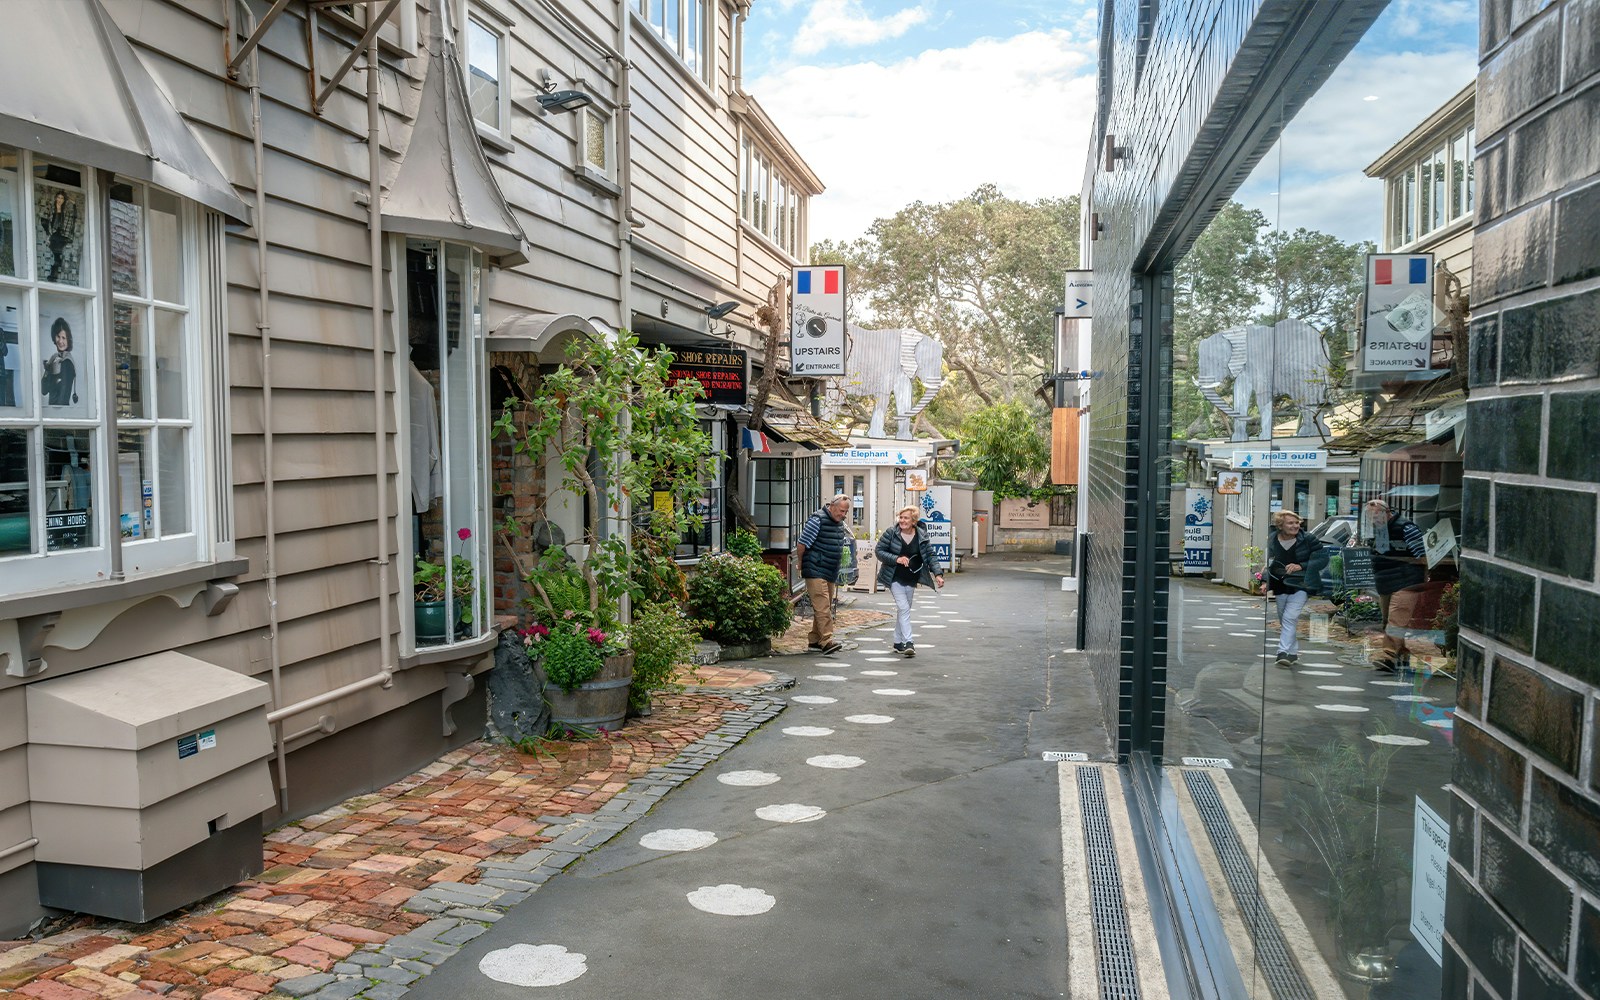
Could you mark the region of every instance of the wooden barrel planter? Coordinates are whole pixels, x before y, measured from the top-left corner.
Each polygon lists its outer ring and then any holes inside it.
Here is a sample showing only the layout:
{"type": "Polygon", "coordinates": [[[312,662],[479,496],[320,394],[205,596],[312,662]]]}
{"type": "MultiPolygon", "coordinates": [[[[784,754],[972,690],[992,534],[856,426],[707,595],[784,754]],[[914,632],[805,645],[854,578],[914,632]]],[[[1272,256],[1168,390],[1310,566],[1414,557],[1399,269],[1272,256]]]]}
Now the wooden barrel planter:
{"type": "Polygon", "coordinates": [[[551,723],[612,730],[621,728],[627,713],[629,688],[631,684],[634,651],[628,650],[620,654],[606,658],[599,673],[589,681],[577,686],[569,693],[545,680],[541,669],[540,678],[545,684],[544,695],[551,708],[551,723]]]}

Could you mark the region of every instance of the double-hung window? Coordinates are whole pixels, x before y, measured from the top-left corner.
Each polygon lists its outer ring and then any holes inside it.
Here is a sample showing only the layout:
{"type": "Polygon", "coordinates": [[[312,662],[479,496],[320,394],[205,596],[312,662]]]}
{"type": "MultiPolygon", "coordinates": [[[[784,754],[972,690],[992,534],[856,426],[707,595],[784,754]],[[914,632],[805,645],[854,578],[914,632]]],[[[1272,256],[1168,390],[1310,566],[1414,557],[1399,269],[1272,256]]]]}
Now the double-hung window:
{"type": "Polygon", "coordinates": [[[408,452],[411,566],[413,575],[411,636],[414,647],[438,646],[480,638],[490,631],[492,565],[489,560],[488,441],[482,314],[482,250],[436,240],[413,238],[406,240],[404,301],[408,348],[400,373],[402,416],[408,428],[408,452]]]}
{"type": "Polygon", "coordinates": [[[216,257],[221,228],[214,215],[157,187],[100,174],[89,168],[25,151],[0,148],[0,597],[109,578],[116,549],[127,576],[209,559],[228,532],[226,461],[212,444],[226,441],[221,319],[215,315],[221,289],[203,284],[198,259],[216,257]]]}
{"type": "Polygon", "coordinates": [[[786,175],[758,145],[747,137],[742,146],[740,212],[744,221],[788,255],[797,259],[804,244],[801,229],[802,207],[805,201],[796,182],[786,175]]]}
{"type": "Polygon", "coordinates": [[[476,15],[469,15],[465,22],[465,39],[468,98],[474,119],[484,128],[497,135],[508,139],[510,135],[506,63],[506,35],[476,15]]]}
{"type": "Polygon", "coordinates": [[[715,9],[712,0],[631,0],[634,11],[649,27],[651,33],[688,68],[695,77],[709,86],[714,82],[713,65],[714,40],[712,14],[715,9]]]}
{"type": "Polygon", "coordinates": [[[1408,245],[1437,231],[1471,216],[1474,209],[1474,182],[1475,126],[1461,125],[1409,163],[1401,172],[1387,179],[1389,214],[1385,246],[1391,250],[1408,245]]]}

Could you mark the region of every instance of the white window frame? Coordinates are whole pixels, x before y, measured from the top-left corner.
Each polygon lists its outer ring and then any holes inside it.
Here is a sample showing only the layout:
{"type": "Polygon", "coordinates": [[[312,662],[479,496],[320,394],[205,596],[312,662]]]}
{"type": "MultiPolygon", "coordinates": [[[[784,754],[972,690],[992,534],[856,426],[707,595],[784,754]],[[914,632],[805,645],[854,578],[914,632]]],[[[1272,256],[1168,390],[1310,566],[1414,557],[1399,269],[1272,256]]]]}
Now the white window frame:
{"type": "Polygon", "coordinates": [[[747,135],[741,145],[739,211],[744,223],[774,247],[794,260],[799,261],[801,249],[805,244],[801,231],[804,227],[806,197],[792,175],[782,169],[774,157],[763,149],[757,141],[747,135]]]}
{"type": "MultiPolygon", "coordinates": [[[[400,6],[379,31],[378,38],[379,43],[407,57],[416,55],[418,51],[418,37],[417,0],[402,0],[400,6]]],[[[364,32],[373,13],[383,7],[382,0],[352,0],[348,5],[323,8],[324,13],[347,22],[355,28],[364,32]]]]}
{"type": "Polygon", "coordinates": [[[672,54],[689,73],[707,87],[715,85],[715,17],[720,6],[713,0],[631,0],[632,13],[642,22],[643,32],[672,54]],[[670,9],[675,15],[669,39],[664,16],[670,9]],[[688,43],[691,31],[696,38],[696,43],[692,48],[688,43]]]}
{"type": "Polygon", "coordinates": [[[469,106],[479,133],[506,145],[511,137],[508,76],[510,35],[508,31],[491,18],[468,8],[462,20],[460,47],[465,56],[462,61],[469,106]],[[495,80],[496,92],[496,117],[499,124],[491,124],[478,117],[476,110],[471,110],[474,65],[472,43],[474,25],[495,38],[497,67],[495,80]]]}
{"type": "Polygon", "coordinates": [[[1387,250],[1395,250],[1409,246],[1473,217],[1476,198],[1476,179],[1472,170],[1475,153],[1475,126],[1467,121],[1451,129],[1408,163],[1404,170],[1387,178],[1385,187],[1388,210],[1384,236],[1387,250]],[[1457,144],[1464,140],[1465,158],[1457,158],[1457,144]],[[1457,165],[1461,165],[1459,191],[1457,165]],[[1436,213],[1439,221],[1432,220],[1436,213]]]}
{"type": "Polygon", "coordinates": [[[576,156],[579,170],[589,175],[614,184],[617,178],[615,127],[615,117],[606,109],[592,104],[579,109],[576,116],[576,156]],[[588,135],[589,123],[595,120],[600,121],[604,136],[604,164],[597,166],[589,156],[588,135]]]}
{"type": "MultiPolygon", "coordinates": [[[[438,246],[442,285],[449,251],[467,250],[473,280],[470,300],[463,300],[460,340],[450,353],[475,365],[470,377],[453,386],[442,373],[437,391],[441,470],[444,486],[441,538],[450,556],[471,554],[477,574],[472,624],[466,635],[449,634],[443,642],[418,645],[414,620],[415,594],[409,583],[417,555],[410,526],[417,511],[410,487],[411,428],[408,390],[393,393],[401,454],[407,458],[399,492],[402,523],[399,542],[402,566],[400,607],[404,649],[418,654],[476,643],[494,630],[494,570],[490,518],[490,425],[487,411],[488,367],[482,309],[487,262],[482,251],[464,244],[427,237],[397,235],[391,245],[391,259],[401,262],[394,270],[393,301],[397,303],[395,330],[411,330],[407,256],[411,242],[438,246]],[[470,410],[470,426],[463,426],[467,441],[455,440],[449,422],[452,407],[470,410]],[[453,533],[464,527],[471,529],[471,538],[463,540],[453,533]],[[472,495],[466,503],[461,503],[458,494],[464,488],[472,495]],[[465,387],[467,399],[452,398],[452,393],[465,387]]],[[[394,385],[409,388],[411,377],[409,351],[403,349],[395,353],[394,385]]],[[[439,294],[440,310],[447,308],[447,295],[439,294]]],[[[404,349],[408,338],[399,337],[404,349]]]]}
{"type": "MultiPolygon", "coordinates": [[[[232,556],[232,541],[224,541],[233,519],[231,474],[216,442],[229,440],[226,387],[225,335],[209,328],[216,323],[226,330],[224,291],[208,283],[201,259],[223,261],[222,232],[213,213],[175,194],[182,232],[175,263],[183,281],[179,301],[155,300],[151,283],[147,194],[140,235],[141,273],[139,291],[126,293],[101,286],[110,247],[103,228],[104,183],[96,168],[17,149],[19,205],[12,231],[35,233],[35,163],[43,161],[79,170],[84,198],[82,283],[74,287],[44,281],[34,239],[18,237],[13,258],[18,277],[0,276],[0,291],[20,300],[18,342],[8,366],[17,378],[18,398],[27,401],[23,408],[0,411],[0,429],[24,433],[31,551],[0,556],[0,600],[63,587],[103,582],[111,578],[113,545],[120,551],[122,573],[133,578],[232,556]],[[182,417],[121,418],[115,415],[116,395],[107,384],[115,375],[116,358],[104,356],[108,340],[103,327],[117,304],[180,316],[180,346],[185,361],[182,417]],[[145,429],[156,435],[163,428],[187,434],[181,463],[188,524],[182,531],[160,532],[163,503],[158,442],[149,471],[152,538],[121,538],[121,497],[113,492],[110,472],[117,457],[116,431],[145,429]],[[53,431],[90,431],[90,504],[93,545],[51,552],[42,522],[51,505],[50,484],[43,478],[45,435],[53,431]],[[86,363],[77,388],[80,398],[94,401],[83,415],[54,416],[44,410],[35,374],[42,367],[41,298],[80,300],[83,329],[74,331],[74,353],[86,363]]],[[[152,186],[130,178],[115,179],[148,193],[152,186]]],[[[150,352],[148,369],[154,379],[156,355],[150,352]]],[[[154,330],[145,329],[145,343],[153,343],[154,330]]],[[[143,483],[133,487],[142,500],[143,483]]]]}

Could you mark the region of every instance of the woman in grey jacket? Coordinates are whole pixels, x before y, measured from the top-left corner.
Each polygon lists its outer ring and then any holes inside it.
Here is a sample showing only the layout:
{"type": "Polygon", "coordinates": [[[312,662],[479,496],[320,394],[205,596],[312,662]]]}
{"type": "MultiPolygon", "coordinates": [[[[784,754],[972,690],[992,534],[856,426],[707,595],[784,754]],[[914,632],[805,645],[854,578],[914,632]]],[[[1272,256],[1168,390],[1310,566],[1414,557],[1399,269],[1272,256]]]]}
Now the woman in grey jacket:
{"type": "Polygon", "coordinates": [[[915,656],[910,619],[914,590],[919,583],[932,588],[942,587],[944,580],[936,555],[926,531],[920,524],[919,508],[908,505],[897,512],[897,523],[884,531],[874,549],[878,564],[877,583],[888,588],[896,604],[897,614],[894,636],[894,649],[908,657],[915,656]]]}

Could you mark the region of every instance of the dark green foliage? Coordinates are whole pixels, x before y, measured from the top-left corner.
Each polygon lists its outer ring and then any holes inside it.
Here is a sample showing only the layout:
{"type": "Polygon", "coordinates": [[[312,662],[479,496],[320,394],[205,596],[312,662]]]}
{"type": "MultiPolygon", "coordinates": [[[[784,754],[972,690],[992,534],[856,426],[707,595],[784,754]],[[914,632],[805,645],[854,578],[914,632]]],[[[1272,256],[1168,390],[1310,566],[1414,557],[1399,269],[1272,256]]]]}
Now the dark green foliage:
{"type": "Polygon", "coordinates": [[[537,647],[542,672],[547,680],[569,693],[598,674],[603,664],[601,645],[593,639],[586,629],[568,624],[562,624],[552,629],[548,637],[544,638],[537,647]]]}
{"type": "Polygon", "coordinates": [[[726,551],[732,555],[744,557],[759,558],[762,553],[762,547],[756,534],[745,528],[737,528],[728,535],[726,542],[726,551]]]}
{"type": "Polygon", "coordinates": [[[689,581],[691,614],[706,623],[705,635],[723,644],[744,644],[759,641],[783,633],[793,619],[785,582],[776,569],[757,559],[720,553],[703,560],[689,581]]]}
{"type": "Polygon", "coordinates": [[[635,656],[629,698],[629,709],[638,713],[650,704],[650,692],[670,683],[679,665],[687,663],[699,639],[696,624],[676,604],[645,602],[635,607],[629,634],[635,656]]]}

